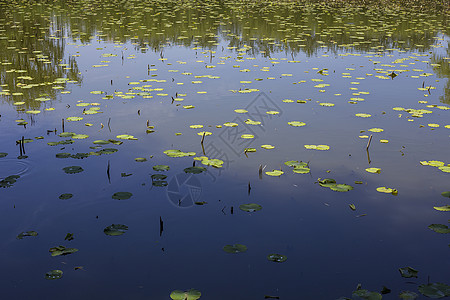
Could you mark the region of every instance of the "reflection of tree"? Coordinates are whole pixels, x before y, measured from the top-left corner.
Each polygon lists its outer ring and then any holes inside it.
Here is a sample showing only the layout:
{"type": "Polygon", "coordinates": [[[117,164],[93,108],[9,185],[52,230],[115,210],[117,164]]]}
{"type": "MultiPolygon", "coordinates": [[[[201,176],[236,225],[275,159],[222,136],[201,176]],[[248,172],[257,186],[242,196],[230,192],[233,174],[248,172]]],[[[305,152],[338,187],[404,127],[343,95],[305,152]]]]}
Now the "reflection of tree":
{"type": "Polygon", "coordinates": [[[2,3],[0,7],[0,50],[0,81],[3,92],[3,97],[9,102],[26,102],[19,109],[38,109],[42,103],[34,100],[39,97],[54,99],[62,89],[56,88],[65,86],[67,80],[57,80],[63,78],[81,82],[76,61],[72,57],[64,61],[64,51],[65,41],[62,37],[63,27],[56,27],[50,11],[40,4],[20,6],[2,3]]]}
{"type": "Polygon", "coordinates": [[[450,41],[447,46],[447,53],[446,57],[445,57],[441,55],[434,55],[431,59],[432,64],[436,64],[436,67],[434,67],[434,71],[439,78],[446,78],[447,80],[446,85],[444,88],[444,95],[440,97],[440,101],[444,103],[450,104],[450,49],[450,41]]]}
{"type": "Polygon", "coordinates": [[[269,57],[281,52],[293,55],[301,53],[311,56],[324,52],[335,53],[342,51],[378,54],[382,55],[391,48],[426,52],[435,42],[434,37],[439,31],[449,33],[446,25],[448,14],[442,12],[444,1],[404,1],[364,0],[347,1],[289,2],[280,4],[264,1],[259,2],[243,0],[230,2],[226,1],[193,1],[83,0],[43,1],[24,5],[19,1],[15,4],[0,4],[0,19],[4,19],[0,28],[0,48],[7,50],[0,52],[0,74],[4,90],[9,88],[10,94],[21,92],[23,96],[7,96],[8,101],[26,99],[27,107],[38,107],[39,103],[29,100],[45,94],[54,99],[58,93],[54,85],[60,85],[56,79],[64,77],[80,82],[76,60],[70,57],[63,62],[65,43],[70,40],[86,44],[91,43],[94,39],[117,43],[131,43],[137,50],[161,52],[164,56],[164,46],[177,45],[188,47],[197,46],[204,49],[216,49],[220,40],[236,50],[246,46],[246,53],[255,55],[261,53],[269,57]],[[426,13],[423,9],[435,10],[426,13]]]}

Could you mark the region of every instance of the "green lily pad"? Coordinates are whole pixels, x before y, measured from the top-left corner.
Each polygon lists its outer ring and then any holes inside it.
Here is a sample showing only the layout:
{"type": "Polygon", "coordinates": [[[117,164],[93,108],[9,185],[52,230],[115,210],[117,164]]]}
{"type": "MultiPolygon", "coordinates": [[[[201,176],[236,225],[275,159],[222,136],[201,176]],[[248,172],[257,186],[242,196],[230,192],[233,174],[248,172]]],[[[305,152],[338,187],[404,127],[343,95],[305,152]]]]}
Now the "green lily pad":
{"type": "Polygon", "coordinates": [[[112,140],[114,139],[109,139],[108,141],[115,145],[120,145],[124,143],[122,141],[112,140]]]}
{"type": "Polygon", "coordinates": [[[418,271],[408,266],[408,267],[399,268],[399,271],[402,277],[406,278],[410,278],[414,277],[417,278],[418,276],[418,271]]]}
{"type": "Polygon", "coordinates": [[[84,171],[82,167],[78,166],[71,166],[63,168],[64,172],[68,174],[74,174],[79,173],[83,171],[84,171]]]}
{"type": "Polygon", "coordinates": [[[239,125],[236,123],[231,122],[227,122],[223,124],[224,126],[229,127],[236,127],[239,125]]]}
{"type": "Polygon", "coordinates": [[[124,135],[119,135],[115,137],[121,139],[126,140],[137,140],[137,138],[135,138],[135,137],[131,135],[123,134],[124,135]]]}
{"type": "Polygon", "coordinates": [[[256,149],[254,148],[245,148],[244,151],[246,153],[252,152],[256,152],[256,149]]]}
{"type": "Polygon", "coordinates": [[[18,234],[17,239],[24,239],[22,238],[30,236],[34,237],[38,235],[39,234],[35,231],[25,231],[27,232],[22,232],[18,234]]]}
{"type": "Polygon", "coordinates": [[[111,142],[107,140],[97,140],[92,142],[95,144],[102,145],[110,144],[109,143],[111,142]]]}
{"type": "Polygon", "coordinates": [[[449,197],[450,199],[450,191],[444,191],[446,192],[442,192],[441,195],[444,197],[449,197]]]}
{"type": "Polygon", "coordinates": [[[447,225],[439,224],[432,224],[428,226],[428,228],[438,233],[445,234],[450,233],[450,229],[447,225]]]}
{"type": "Polygon", "coordinates": [[[396,189],[384,187],[379,187],[376,189],[378,192],[391,194],[396,195],[398,194],[398,191],[396,189]]]}
{"type": "Polygon", "coordinates": [[[69,153],[58,153],[54,156],[56,156],[56,158],[68,158],[72,155],[69,153]]]}
{"type": "Polygon", "coordinates": [[[79,121],[83,120],[83,117],[68,117],[67,116],[66,121],[70,122],[75,121],[79,121]]]}
{"type": "Polygon", "coordinates": [[[71,137],[75,135],[75,133],[73,132],[62,132],[64,133],[60,133],[59,136],[62,137],[71,137]]]}
{"type": "Polygon", "coordinates": [[[450,286],[446,284],[440,283],[433,283],[429,284],[423,284],[418,287],[419,292],[428,297],[433,298],[443,298],[449,296],[450,296],[450,286]]]}
{"type": "Polygon", "coordinates": [[[77,248],[67,248],[63,246],[56,246],[58,247],[53,247],[49,249],[49,251],[51,254],[51,256],[55,256],[66,255],[74,253],[80,250],[76,249],[77,248]]]}
{"type": "Polygon", "coordinates": [[[262,206],[254,203],[249,203],[251,204],[243,204],[239,206],[240,209],[247,212],[254,212],[258,211],[262,209],[262,206]]]}
{"type": "Polygon", "coordinates": [[[77,153],[73,155],[70,155],[71,158],[78,159],[82,159],[86,158],[90,156],[90,153],[77,153]]]}
{"type": "Polygon", "coordinates": [[[379,168],[371,167],[373,168],[366,168],[365,170],[370,173],[377,173],[377,174],[381,173],[381,169],[379,168]]]}
{"type": "Polygon", "coordinates": [[[274,170],[265,172],[267,175],[272,176],[276,176],[274,177],[281,176],[283,173],[284,175],[284,172],[280,170],[274,170]]]}
{"type": "Polygon", "coordinates": [[[292,122],[288,122],[288,125],[295,127],[301,127],[306,125],[306,123],[297,121],[290,121],[292,122]]]}
{"type": "Polygon", "coordinates": [[[406,300],[414,300],[418,298],[419,296],[418,294],[410,291],[403,291],[399,294],[399,298],[406,300]]]}
{"type": "Polygon", "coordinates": [[[117,192],[112,195],[112,199],[121,200],[125,200],[130,198],[133,194],[129,192],[117,192]]]}
{"type": "Polygon", "coordinates": [[[74,139],[85,139],[89,137],[89,135],[83,134],[76,134],[71,137],[74,139]]]}
{"type": "Polygon", "coordinates": [[[330,178],[327,178],[323,179],[319,178],[318,181],[319,185],[323,187],[328,187],[333,186],[337,184],[335,180],[330,178]]]}
{"type": "Polygon", "coordinates": [[[9,154],[7,153],[0,152],[0,158],[1,158],[5,157],[9,154]]]}
{"type": "Polygon", "coordinates": [[[98,151],[101,154],[112,154],[118,151],[118,149],[112,148],[104,148],[106,149],[102,149],[98,151]]]}
{"type": "Polygon", "coordinates": [[[63,271],[59,270],[51,270],[45,274],[45,279],[49,280],[53,280],[62,278],[63,274],[63,271]]]}
{"type": "Polygon", "coordinates": [[[193,152],[183,152],[180,150],[167,150],[163,152],[163,153],[170,157],[174,157],[175,158],[180,157],[193,156],[197,153],[193,152]]]}
{"type": "Polygon", "coordinates": [[[248,111],[244,109],[238,109],[234,110],[236,113],[247,113],[248,111]]]}
{"type": "Polygon", "coordinates": [[[168,182],[163,180],[154,180],[153,182],[152,180],[152,185],[158,187],[164,187],[168,185],[168,182]]]}
{"type": "Polygon", "coordinates": [[[306,167],[295,167],[293,170],[294,173],[302,174],[306,174],[310,172],[310,169],[306,167]]]}
{"type": "Polygon", "coordinates": [[[337,184],[335,185],[329,187],[329,188],[334,191],[341,192],[345,192],[355,189],[351,186],[346,184],[337,184]]]}
{"type": "Polygon", "coordinates": [[[148,160],[145,158],[140,157],[133,159],[137,162],[145,162],[148,160]]]}
{"type": "Polygon", "coordinates": [[[200,162],[205,165],[210,166],[217,168],[221,168],[224,162],[225,161],[223,161],[219,159],[204,159],[200,162]]]}
{"type": "Polygon", "coordinates": [[[167,175],[161,174],[154,174],[152,175],[151,176],[152,180],[163,180],[167,178],[167,175]]]}
{"type": "Polygon", "coordinates": [[[262,123],[259,121],[254,121],[250,119],[246,119],[248,120],[244,121],[246,124],[251,125],[259,125],[262,123]]]}
{"type": "Polygon", "coordinates": [[[156,165],[152,167],[154,169],[152,170],[159,171],[167,171],[171,168],[167,165],[156,165]]]}
{"type": "Polygon", "coordinates": [[[432,207],[435,209],[439,211],[450,211],[450,205],[446,205],[444,206],[436,207],[432,207]]]}
{"type": "Polygon", "coordinates": [[[439,169],[440,170],[447,173],[450,173],[450,166],[440,166],[442,167],[438,167],[439,169]]]}
{"type": "Polygon", "coordinates": [[[246,139],[253,139],[254,137],[254,135],[250,134],[245,134],[241,135],[241,138],[246,139]]]}
{"type": "Polygon", "coordinates": [[[228,253],[234,253],[232,254],[246,252],[247,250],[247,246],[240,244],[235,244],[231,245],[227,245],[223,247],[223,250],[228,253]]]}
{"type": "Polygon", "coordinates": [[[284,164],[290,167],[295,167],[293,168],[302,167],[306,167],[309,165],[305,162],[299,161],[290,160],[292,161],[286,161],[284,164]]]}
{"type": "Polygon", "coordinates": [[[269,254],[267,257],[268,260],[274,262],[281,263],[286,261],[287,260],[287,256],[279,254],[269,254]]]}
{"type": "Polygon", "coordinates": [[[378,300],[380,300],[382,299],[382,295],[376,292],[372,292],[364,289],[360,289],[358,290],[357,290],[352,293],[352,297],[355,299],[378,300]]]}
{"type": "Polygon", "coordinates": [[[261,145],[261,148],[269,150],[272,149],[276,148],[275,147],[271,145],[267,144],[268,145],[261,145]]]}
{"type": "Polygon", "coordinates": [[[69,193],[63,193],[65,194],[61,194],[59,197],[59,199],[63,200],[67,200],[73,197],[73,194],[69,193]]]}
{"type": "Polygon", "coordinates": [[[195,166],[196,167],[189,167],[184,169],[184,172],[187,173],[195,174],[199,174],[207,170],[203,167],[199,167],[195,166]]]}
{"type": "Polygon", "coordinates": [[[12,175],[8,176],[2,180],[0,180],[0,187],[3,188],[7,188],[12,186],[17,180],[17,179],[21,177],[18,175],[12,175]]]}
{"type": "Polygon", "coordinates": [[[112,236],[118,236],[123,234],[128,230],[128,226],[120,224],[112,224],[104,229],[104,233],[107,235],[112,236]]]}
{"type": "Polygon", "coordinates": [[[191,289],[187,291],[174,290],[170,295],[170,298],[174,300],[196,300],[200,298],[201,296],[201,292],[197,290],[193,289],[191,289]]]}

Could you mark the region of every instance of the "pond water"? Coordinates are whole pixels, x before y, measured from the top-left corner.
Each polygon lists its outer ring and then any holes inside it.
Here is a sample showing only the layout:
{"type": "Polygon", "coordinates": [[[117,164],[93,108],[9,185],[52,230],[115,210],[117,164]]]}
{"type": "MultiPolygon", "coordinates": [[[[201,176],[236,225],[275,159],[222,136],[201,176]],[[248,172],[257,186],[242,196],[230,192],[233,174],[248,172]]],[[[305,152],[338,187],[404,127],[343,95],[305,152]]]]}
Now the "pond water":
{"type": "Polygon", "coordinates": [[[202,299],[311,299],[382,299],[410,299],[450,295],[449,224],[450,60],[448,14],[412,8],[289,3],[138,1],[83,1],[0,2],[0,183],[2,294],[9,299],[170,299],[172,291],[200,290],[202,299]],[[269,260],[279,253],[281,262],[269,260]],[[398,271],[409,266],[415,270],[398,271]]]}

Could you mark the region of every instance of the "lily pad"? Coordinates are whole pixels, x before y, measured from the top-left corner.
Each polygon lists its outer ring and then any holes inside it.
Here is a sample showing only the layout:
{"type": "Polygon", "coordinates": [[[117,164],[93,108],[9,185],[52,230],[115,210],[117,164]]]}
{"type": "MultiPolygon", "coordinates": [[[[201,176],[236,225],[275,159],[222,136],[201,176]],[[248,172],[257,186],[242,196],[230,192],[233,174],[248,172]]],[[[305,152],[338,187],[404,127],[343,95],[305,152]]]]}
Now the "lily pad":
{"type": "Polygon", "coordinates": [[[287,256],[279,254],[269,254],[267,257],[268,260],[274,262],[281,263],[286,261],[287,260],[287,256]]]}
{"type": "Polygon", "coordinates": [[[428,228],[438,233],[445,234],[450,233],[450,229],[447,225],[439,224],[432,224],[428,226],[428,228]]]}
{"type": "Polygon", "coordinates": [[[56,158],[68,158],[72,155],[69,153],[58,153],[54,156],[56,156],[56,158]]]}
{"type": "Polygon", "coordinates": [[[118,236],[123,234],[128,230],[128,226],[120,224],[112,224],[104,229],[104,233],[107,235],[112,236],[118,236]]]}
{"type": "Polygon", "coordinates": [[[450,211],[450,205],[446,205],[444,206],[436,207],[432,207],[435,209],[439,211],[450,211]]]}
{"type": "Polygon", "coordinates": [[[246,139],[253,139],[254,137],[254,135],[250,134],[245,134],[241,135],[241,138],[246,139]]]}
{"type": "Polygon", "coordinates": [[[196,300],[200,298],[201,296],[201,292],[197,290],[193,289],[191,289],[187,291],[174,290],[170,295],[170,298],[174,300],[196,300]]]}
{"type": "Polygon", "coordinates": [[[152,180],[163,180],[167,178],[167,175],[161,174],[154,174],[152,175],[151,176],[152,180]]]}
{"type": "Polygon", "coordinates": [[[17,239],[24,239],[22,238],[27,237],[31,236],[34,237],[38,235],[39,234],[35,231],[25,231],[27,232],[22,232],[18,234],[17,239]]]}
{"type": "Polygon", "coordinates": [[[121,139],[126,140],[137,140],[137,138],[133,137],[135,136],[125,134],[121,134],[123,135],[119,135],[115,137],[121,139]]]}
{"type": "Polygon", "coordinates": [[[355,189],[351,186],[346,184],[337,184],[329,187],[331,190],[339,192],[345,192],[355,189]]]}
{"type": "Polygon", "coordinates": [[[153,170],[158,171],[167,171],[171,168],[167,165],[155,165],[154,167],[153,165],[153,170]]]}
{"type": "Polygon", "coordinates": [[[137,162],[145,162],[148,160],[145,158],[140,157],[133,159],[137,162]]]}
{"type": "Polygon", "coordinates": [[[298,121],[290,121],[292,122],[288,122],[288,125],[295,127],[301,127],[306,125],[306,123],[298,121]]]}
{"type": "Polygon", "coordinates": [[[71,137],[74,139],[85,139],[89,137],[89,135],[83,134],[76,134],[71,137]]]}
{"type": "Polygon", "coordinates": [[[327,145],[304,145],[304,146],[306,149],[319,150],[323,151],[328,150],[331,148],[327,145]]]}
{"type": "Polygon", "coordinates": [[[440,283],[432,283],[428,284],[423,284],[418,287],[419,292],[428,297],[433,298],[441,298],[445,297],[450,296],[450,286],[446,284],[440,283]]]}
{"type": "Polygon", "coordinates": [[[301,174],[308,174],[310,171],[310,169],[306,167],[295,167],[293,170],[294,173],[301,174]]]}
{"type": "Polygon", "coordinates": [[[152,180],[152,185],[158,187],[164,187],[168,185],[168,182],[163,180],[154,180],[153,182],[152,180]]]}
{"type": "Polygon", "coordinates": [[[408,266],[408,267],[399,268],[399,271],[402,277],[406,278],[410,278],[414,277],[417,278],[418,276],[418,271],[408,266]]]}
{"type": "Polygon", "coordinates": [[[111,141],[103,140],[97,140],[92,143],[96,144],[101,145],[109,144],[110,142],[111,141]]]}
{"type": "Polygon", "coordinates": [[[380,300],[382,299],[382,295],[376,292],[372,292],[364,289],[360,289],[358,290],[357,290],[352,293],[352,297],[355,299],[378,300],[380,300]]]}
{"type": "Polygon", "coordinates": [[[0,158],[1,158],[5,157],[9,154],[7,153],[0,152],[0,158]]]}
{"type": "Polygon", "coordinates": [[[240,244],[234,244],[232,245],[227,245],[223,247],[223,250],[228,253],[241,253],[247,251],[247,246],[240,244]]]}
{"type": "Polygon", "coordinates": [[[406,300],[414,300],[418,298],[419,296],[418,294],[410,291],[403,291],[399,294],[399,298],[406,300]]]}
{"type": "Polygon", "coordinates": [[[197,153],[193,152],[183,152],[180,150],[167,150],[162,153],[165,153],[167,156],[172,157],[180,157],[193,156],[197,153]]]}
{"type": "Polygon", "coordinates": [[[66,255],[74,253],[80,250],[76,249],[77,248],[67,248],[63,246],[56,246],[58,247],[53,247],[49,249],[49,251],[51,254],[51,256],[55,256],[66,255]]]}
{"type": "Polygon", "coordinates": [[[238,109],[234,110],[236,113],[247,113],[248,111],[244,109],[238,109]]]}
{"type": "Polygon", "coordinates": [[[62,278],[63,274],[63,271],[59,270],[51,270],[45,274],[45,279],[49,280],[53,280],[62,278]]]}
{"type": "Polygon", "coordinates": [[[83,120],[83,117],[68,117],[67,116],[66,121],[70,122],[75,121],[79,121],[83,120]]]}
{"type": "Polygon", "coordinates": [[[118,149],[112,148],[104,148],[106,149],[102,149],[98,151],[98,153],[103,154],[112,154],[118,151],[118,149]]]}
{"type": "Polygon", "coordinates": [[[121,200],[125,200],[131,198],[131,197],[133,194],[129,192],[117,192],[112,195],[112,199],[121,200]]]}
{"type": "Polygon", "coordinates": [[[308,165],[308,163],[300,161],[299,163],[299,161],[295,161],[291,160],[292,161],[286,161],[284,164],[290,167],[295,167],[293,168],[302,167],[307,167],[308,165]]]}
{"type": "Polygon", "coordinates": [[[71,137],[75,135],[75,133],[73,132],[62,132],[64,133],[60,133],[59,136],[62,137],[71,137]]]}
{"type": "Polygon", "coordinates": [[[68,174],[74,174],[79,173],[83,171],[84,171],[82,167],[78,166],[71,166],[63,168],[64,172],[68,174]]]}
{"type": "Polygon", "coordinates": [[[444,197],[449,197],[450,199],[450,191],[444,191],[446,192],[442,192],[441,195],[444,197]]]}
{"type": "Polygon", "coordinates": [[[63,193],[65,194],[61,194],[59,197],[59,199],[63,200],[67,200],[73,197],[73,194],[69,193],[63,193]]]}
{"type": "Polygon", "coordinates": [[[221,168],[224,162],[225,161],[223,161],[219,159],[203,159],[201,162],[202,164],[210,166],[217,168],[221,168]]]}
{"type": "Polygon", "coordinates": [[[273,171],[269,171],[265,172],[267,175],[276,177],[278,176],[282,176],[280,175],[284,174],[284,172],[280,170],[271,170],[273,171]]]}
{"type": "Polygon", "coordinates": [[[240,209],[247,212],[253,212],[260,211],[262,208],[262,206],[254,203],[249,203],[251,204],[243,204],[239,206],[240,209]]]}
{"type": "Polygon", "coordinates": [[[396,189],[384,187],[379,187],[376,189],[378,192],[391,194],[396,195],[398,194],[398,191],[396,189]]]}
{"type": "Polygon", "coordinates": [[[377,173],[377,174],[381,173],[381,169],[379,168],[371,167],[373,168],[366,168],[365,170],[370,173],[377,173]]]}
{"type": "Polygon", "coordinates": [[[185,174],[186,173],[199,174],[207,170],[203,167],[199,167],[195,166],[197,167],[189,167],[184,169],[185,174]]]}

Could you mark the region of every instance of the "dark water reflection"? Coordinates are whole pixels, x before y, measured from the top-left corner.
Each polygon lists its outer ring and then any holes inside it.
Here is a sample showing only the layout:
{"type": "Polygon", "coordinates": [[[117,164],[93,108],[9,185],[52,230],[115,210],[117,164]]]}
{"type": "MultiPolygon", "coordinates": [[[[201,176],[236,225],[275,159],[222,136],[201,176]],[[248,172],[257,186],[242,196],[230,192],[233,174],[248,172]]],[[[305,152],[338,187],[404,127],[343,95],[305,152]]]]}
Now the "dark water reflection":
{"type": "Polygon", "coordinates": [[[393,291],[383,298],[394,299],[403,289],[417,292],[417,286],[429,281],[449,283],[448,238],[426,228],[431,224],[448,224],[448,215],[432,208],[449,204],[440,192],[449,190],[448,174],[434,167],[420,165],[420,161],[438,160],[448,164],[449,62],[447,15],[424,10],[375,6],[287,5],[263,5],[238,2],[69,1],[28,3],[16,2],[0,3],[0,100],[0,152],[9,154],[0,158],[0,181],[11,175],[21,175],[11,187],[0,189],[1,232],[0,255],[4,264],[0,279],[5,297],[13,299],[54,299],[169,299],[171,290],[198,288],[206,299],[263,299],[266,294],[286,299],[333,299],[351,295],[359,282],[367,290],[378,291],[385,285],[393,291]],[[203,174],[187,175],[182,170],[193,165],[193,157],[171,158],[162,153],[169,148],[192,152],[225,161],[221,169],[209,167],[203,174]],[[63,118],[81,116],[83,121],[64,122],[64,131],[90,135],[71,144],[48,145],[71,137],[60,137],[63,118]],[[328,177],[355,187],[351,192],[339,193],[319,186],[316,179],[328,177]],[[166,187],[152,186],[153,165],[169,165],[166,187]],[[283,163],[289,160],[309,161],[310,174],[295,174],[283,163]],[[65,256],[51,257],[47,249],[59,245],[78,248],[79,252],[65,256]],[[112,224],[126,224],[130,229],[121,236],[106,236],[102,230],[112,224]],[[138,139],[95,147],[92,141],[113,139],[122,134],[131,134],[138,139]],[[419,279],[403,279],[397,269],[406,265],[419,270],[419,279]],[[223,252],[223,245],[244,243],[249,251],[234,255],[223,252]],[[55,268],[65,271],[62,280],[45,280],[44,273],[55,268]],[[289,260],[278,265],[265,259],[270,252],[287,255],[289,260]],[[237,208],[244,203],[259,203],[264,209],[249,214],[237,208]],[[24,145],[28,158],[18,159],[21,136],[34,140],[24,145]],[[393,187],[399,190],[398,196],[376,192],[379,186],[393,187]],[[418,117],[395,107],[432,110],[418,117]],[[120,191],[134,194],[129,200],[113,200],[110,196],[120,191]],[[81,165],[83,173],[66,175],[61,168],[81,165]],[[86,153],[87,158],[55,158],[60,153],[86,153]],[[369,164],[366,151],[367,139],[358,136],[373,134],[369,164]],[[21,231],[37,230],[39,236],[15,239],[21,231]],[[330,145],[329,151],[307,150],[303,145],[330,145]],[[264,172],[281,168],[285,173],[280,177],[269,177],[264,172]],[[97,155],[93,152],[108,148],[119,149],[117,153],[97,155]],[[212,131],[201,147],[199,131],[212,131]],[[305,127],[289,127],[290,120],[306,122],[305,127]],[[179,208],[174,195],[189,196],[179,208]],[[370,174],[364,170],[370,167],[381,168],[381,174],[370,174]],[[263,122],[257,126],[244,123],[249,118],[263,122]],[[91,108],[100,108],[101,114],[85,114],[91,108]],[[254,134],[255,139],[241,140],[241,134],[254,134]],[[356,118],[357,113],[371,113],[371,118],[356,118]],[[63,193],[73,193],[72,199],[58,199],[63,193]],[[63,240],[68,232],[75,234],[74,241],[63,240]],[[379,134],[366,131],[371,128],[384,128],[379,134]],[[275,145],[273,151],[260,148],[264,144],[275,145]],[[266,166],[261,179],[257,173],[260,166],[266,166]],[[205,126],[199,130],[188,127],[197,123],[205,126]],[[244,153],[244,148],[256,148],[256,153],[244,153]],[[237,127],[222,126],[226,122],[239,123],[237,127]],[[234,109],[247,109],[247,114],[234,113],[234,109]],[[137,157],[146,157],[148,162],[134,162],[137,157]],[[160,237],[160,216],[165,224],[160,237]],[[194,205],[190,199],[207,204],[194,205]],[[318,103],[333,103],[331,108],[318,103]],[[267,111],[280,112],[270,116],[267,111]]]}

